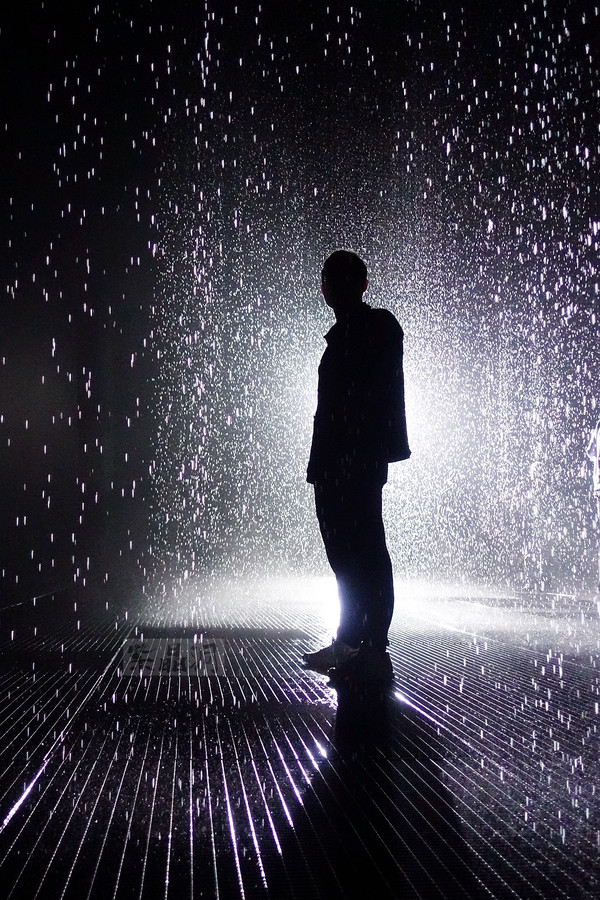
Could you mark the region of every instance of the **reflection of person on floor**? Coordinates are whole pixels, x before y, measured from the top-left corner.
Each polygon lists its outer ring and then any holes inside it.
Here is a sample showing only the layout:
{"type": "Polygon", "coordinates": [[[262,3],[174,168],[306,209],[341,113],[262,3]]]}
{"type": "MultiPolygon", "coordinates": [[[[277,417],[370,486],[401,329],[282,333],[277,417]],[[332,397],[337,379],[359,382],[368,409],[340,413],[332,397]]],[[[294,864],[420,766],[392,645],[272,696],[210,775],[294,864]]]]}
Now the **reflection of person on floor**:
{"type": "MultiPolygon", "coordinates": [[[[593,463],[593,481],[594,493],[597,503],[598,516],[600,520],[600,420],[598,420],[595,427],[592,432],[589,444],[587,450],[587,454],[589,458],[593,463]]],[[[598,591],[600,595],[600,557],[599,560],[599,578],[598,591]]]]}
{"type": "Polygon", "coordinates": [[[340,249],[327,258],[322,271],[322,292],[337,321],[325,336],[327,344],[319,367],[318,398],[306,481],[314,485],[317,516],[328,560],[336,577],[340,602],[340,620],[337,637],[330,646],[304,656],[307,667],[322,672],[355,672],[392,677],[391,662],[386,651],[388,631],[393,612],[394,598],[391,561],[386,545],[382,514],[382,489],[387,480],[388,463],[410,457],[406,429],[403,374],[403,329],[388,310],[376,309],[362,301],[368,284],[366,265],[356,254],[340,249]]]}

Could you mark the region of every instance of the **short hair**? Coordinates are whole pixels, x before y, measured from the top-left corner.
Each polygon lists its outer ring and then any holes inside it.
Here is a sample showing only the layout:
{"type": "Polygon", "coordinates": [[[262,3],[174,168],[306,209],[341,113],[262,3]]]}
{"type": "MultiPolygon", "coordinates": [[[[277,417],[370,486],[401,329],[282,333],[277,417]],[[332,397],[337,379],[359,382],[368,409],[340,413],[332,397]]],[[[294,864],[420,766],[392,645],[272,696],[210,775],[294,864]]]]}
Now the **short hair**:
{"type": "Polygon", "coordinates": [[[356,287],[363,290],[368,277],[366,263],[355,253],[348,250],[336,250],[325,261],[322,271],[322,281],[326,280],[335,285],[356,287]]]}

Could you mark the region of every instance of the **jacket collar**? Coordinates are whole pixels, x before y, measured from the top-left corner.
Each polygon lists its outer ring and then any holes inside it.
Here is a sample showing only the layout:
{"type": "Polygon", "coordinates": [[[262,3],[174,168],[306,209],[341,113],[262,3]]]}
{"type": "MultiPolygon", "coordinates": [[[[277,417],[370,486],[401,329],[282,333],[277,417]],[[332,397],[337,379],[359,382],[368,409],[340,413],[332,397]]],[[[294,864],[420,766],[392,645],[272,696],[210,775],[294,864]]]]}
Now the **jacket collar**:
{"type": "Polygon", "coordinates": [[[343,333],[353,327],[355,323],[361,319],[367,311],[371,309],[370,305],[361,301],[350,313],[341,320],[337,320],[334,324],[324,336],[324,338],[328,344],[333,340],[339,339],[343,333]]]}

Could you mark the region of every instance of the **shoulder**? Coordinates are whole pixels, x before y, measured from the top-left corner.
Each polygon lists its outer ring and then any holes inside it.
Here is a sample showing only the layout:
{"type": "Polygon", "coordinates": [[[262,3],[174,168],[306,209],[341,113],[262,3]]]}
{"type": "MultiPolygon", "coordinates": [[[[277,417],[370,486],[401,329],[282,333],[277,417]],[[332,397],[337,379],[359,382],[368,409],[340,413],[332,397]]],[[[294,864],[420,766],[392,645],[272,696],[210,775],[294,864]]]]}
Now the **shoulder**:
{"type": "Polygon", "coordinates": [[[403,331],[401,325],[393,314],[389,310],[382,308],[376,308],[368,306],[368,316],[373,329],[392,338],[402,340],[403,336],[403,331]]]}

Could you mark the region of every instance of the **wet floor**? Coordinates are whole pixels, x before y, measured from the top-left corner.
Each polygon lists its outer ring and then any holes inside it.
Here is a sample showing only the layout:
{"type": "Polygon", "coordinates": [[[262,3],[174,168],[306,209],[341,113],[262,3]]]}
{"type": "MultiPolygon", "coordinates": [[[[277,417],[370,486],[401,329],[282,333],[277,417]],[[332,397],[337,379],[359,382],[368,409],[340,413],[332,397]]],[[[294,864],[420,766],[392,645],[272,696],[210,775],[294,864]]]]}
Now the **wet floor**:
{"type": "Polygon", "coordinates": [[[149,601],[102,591],[90,597],[61,593],[5,610],[1,625],[0,884],[5,898],[355,897],[384,897],[597,897],[600,877],[599,647],[600,625],[594,603],[573,597],[495,595],[422,584],[400,584],[390,648],[396,678],[390,687],[364,681],[332,686],[326,677],[301,669],[300,654],[329,642],[336,617],[334,584],[328,579],[206,584],[149,601]]]}

